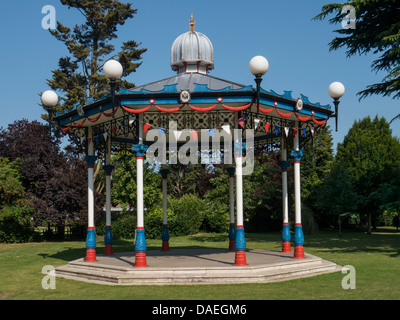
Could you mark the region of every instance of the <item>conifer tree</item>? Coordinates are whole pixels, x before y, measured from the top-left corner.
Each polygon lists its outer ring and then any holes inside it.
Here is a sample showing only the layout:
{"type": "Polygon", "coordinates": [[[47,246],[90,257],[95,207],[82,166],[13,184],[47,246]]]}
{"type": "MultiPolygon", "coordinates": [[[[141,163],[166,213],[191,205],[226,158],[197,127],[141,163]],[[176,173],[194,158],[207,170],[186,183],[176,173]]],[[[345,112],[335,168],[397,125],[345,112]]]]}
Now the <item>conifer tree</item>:
{"type": "MultiPolygon", "coordinates": [[[[118,27],[124,25],[127,20],[133,18],[138,9],[132,9],[132,4],[113,0],[60,0],[62,4],[69,8],[78,10],[85,19],[84,23],[70,28],[58,22],[55,30],[50,30],[51,34],[58,40],[64,43],[70,54],[59,59],[58,69],[52,71],[52,78],[47,80],[49,86],[58,92],[62,101],[55,111],[60,112],[71,109],[76,104],[86,105],[88,97],[98,99],[109,92],[109,85],[108,80],[102,73],[102,68],[105,62],[110,59],[116,59],[121,63],[124,69],[123,78],[125,78],[133,72],[140,66],[142,55],[147,49],[139,48],[140,44],[132,40],[124,42],[120,50],[116,51],[115,46],[110,42],[117,38],[118,27]]],[[[122,79],[119,83],[122,88],[133,88],[134,84],[122,79]]],[[[42,117],[47,119],[47,114],[42,117]]]]}
{"type": "Polygon", "coordinates": [[[331,50],[336,50],[342,48],[346,48],[346,53],[348,57],[356,55],[361,55],[371,53],[378,55],[372,63],[372,70],[377,72],[382,71],[387,73],[380,83],[368,85],[366,89],[358,93],[361,99],[373,95],[391,96],[396,99],[400,98],[400,51],[399,47],[400,41],[400,7],[398,1],[392,0],[355,0],[348,1],[344,4],[338,3],[325,4],[322,8],[322,12],[312,19],[322,20],[331,14],[335,15],[328,22],[332,24],[338,24],[341,28],[335,31],[339,36],[335,37],[329,44],[331,50]],[[352,27],[342,27],[347,18],[352,18],[347,8],[352,8],[355,16],[355,25],[352,27]]]}

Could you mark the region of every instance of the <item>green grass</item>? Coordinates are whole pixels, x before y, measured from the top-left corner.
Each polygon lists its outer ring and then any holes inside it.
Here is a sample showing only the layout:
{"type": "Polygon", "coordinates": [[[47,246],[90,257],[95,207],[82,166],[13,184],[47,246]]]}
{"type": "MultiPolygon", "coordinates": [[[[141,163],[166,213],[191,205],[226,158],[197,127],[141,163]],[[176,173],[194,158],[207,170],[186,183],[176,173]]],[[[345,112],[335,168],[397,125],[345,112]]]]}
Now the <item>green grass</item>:
{"type": "MultiPolygon", "coordinates": [[[[0,299],[7,300],[92,299],[97,300],[101,299],[174,300],[192,299],[197,300],[208,300],[221,299],[238,300],[249,299],[253,300],[286,299],[304,300],[323,299],[335,300],[366,299],[371,300],[400,299],[400,232],[381,232],[370,235],[353,232],[344,233],[341,239],[336,233],[321,232],[315,235],[305,237],[305,251],[341,265],[353,265],[356,271],[356,289],[343,290],[341,283],[344,275],[339,272],[307,278],[276,283],[228,285],[159,286],[111,286],[86,283],[67,279],[56,278],[56,290],[42,290],[41,282],[44,276],[41,272],[44,265],[60,266],[85,255],[85,242],[53,242],[18,244],[0,244],[0,299]]],[[[227,234],[200,234],[192,236],[171,238],[170,245],[172,249],[185,247],[200,248],[208,247],[219,248],[227,248],[227,234]]],[[[281,242],[279,233],[246,234],[247,249],[263,249],[280,250],[281,242]]],[[[114,242],[114,252],[134,251],[132,241],[119,240],[114,242]]],[[[160,240],[147,240],[148,249],[160,250],[160,240]]],[[[104,243],[99,239],[97,253],[103,253],[104,243]]]]}

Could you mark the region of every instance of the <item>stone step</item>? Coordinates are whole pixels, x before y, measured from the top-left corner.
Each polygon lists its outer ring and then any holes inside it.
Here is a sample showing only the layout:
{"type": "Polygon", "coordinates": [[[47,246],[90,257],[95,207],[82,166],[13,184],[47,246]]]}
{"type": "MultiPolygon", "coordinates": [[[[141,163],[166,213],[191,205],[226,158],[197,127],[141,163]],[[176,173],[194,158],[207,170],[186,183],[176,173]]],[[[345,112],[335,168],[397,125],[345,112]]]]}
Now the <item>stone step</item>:
{"type": "Polygon", "coordinates": [[[312,276],[320,274],[340,271],[342,269],[336,264],[308,254],[306,259],[287,259],[282,262],[236,267],[237,266],[208,267],[194,266],[196,267],[158,267],[136,268],[132,265],[124,266],[109,265],[98,263],[86,263],[82,259],[74,261],[64,266],[56,268],[56,276],[72,279],[106,284],[123,285],[152,285],[175,284],[194,284],[247,283],[262,283],[280,281],[312,276]]]}

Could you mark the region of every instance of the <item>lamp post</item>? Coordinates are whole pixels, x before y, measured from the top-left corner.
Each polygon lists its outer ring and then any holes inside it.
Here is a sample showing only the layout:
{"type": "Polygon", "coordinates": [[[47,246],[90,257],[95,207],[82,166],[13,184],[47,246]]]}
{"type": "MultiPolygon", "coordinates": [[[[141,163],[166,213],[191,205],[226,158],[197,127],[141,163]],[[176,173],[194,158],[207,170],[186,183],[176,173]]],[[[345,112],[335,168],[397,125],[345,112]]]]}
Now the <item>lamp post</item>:
{"type": "Polygon", "coordinates": [[[255,56],[250,60],[249,65],[249,69],[251,73],[255,76],[255,80],[257,88],[257,102],[256,100],[257,106],[257,113],[259,112],[260,90],[261,86],[260,85],[262,81],[262,76],[267,73],[267,72],[269,68],[269,63],[268,61],[265,57],[261,56],[255,56]]]}
{"type": "Polygon", "coordinates": [[[335,110],[335,114],[333,116],[335,117],[336,131],[338,131],[338,113],[339,99],[343,96],[345,92],[345,88],[343,84],[339,82],[334,82],[329,85],[328,90],[329,95],[334,99],[335,110]]]}
{"type": "Polygon", "coordinates": [[[103,68],[103,72],[106,77],[110,80],[111,91],[112,97],[112,111],[113,109],[112,115],[113,119],[115,117],[114,113],[115,103],[116,81],[117,79],[121,78],[121,77],[123,73],[123,68],[121,64],[118,61],[114,60],[109,60],[104,64],[103,68]]]}
{"type": "Polygon", "coordinates": [[[52,124],[51,126],[52,112],[52,108],[58,104],[59,100],[58,96],[55,92],[51,90],[47,90],[42,94],[41,99],[43,105],[46,110],[49,114],[49,131],[51,136],[51,132],[52,124]]]}

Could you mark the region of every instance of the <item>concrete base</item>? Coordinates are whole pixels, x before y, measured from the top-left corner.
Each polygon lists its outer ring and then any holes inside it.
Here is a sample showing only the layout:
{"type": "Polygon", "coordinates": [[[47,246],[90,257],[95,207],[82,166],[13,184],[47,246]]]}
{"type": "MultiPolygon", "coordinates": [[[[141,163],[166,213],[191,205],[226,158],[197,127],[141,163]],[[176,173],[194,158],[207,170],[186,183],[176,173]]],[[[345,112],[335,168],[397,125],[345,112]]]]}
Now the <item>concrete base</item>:
{"type": "Polygon", "coordinates": [[[88,282],[113,285],[154,285],[223,284],[246,283],[263,283],[280,281],[313,276],[325,273],[341,271],[341,267],[336,264],[306,253],[304,259],[293,259],[293,252],[285,253],[276,251],[260,250],[246,250],[247,266],[232,266],[236,255],[232,251],[221,249],[177,249],[166,252],[155,250],[147,251],[147,268],[135,268],[135,252],[121,253],[116,253],[112,256],[97,255],[98,262],[87,262],[83,259],[78,259],[56,269],[56,276],[88,282]]]}

